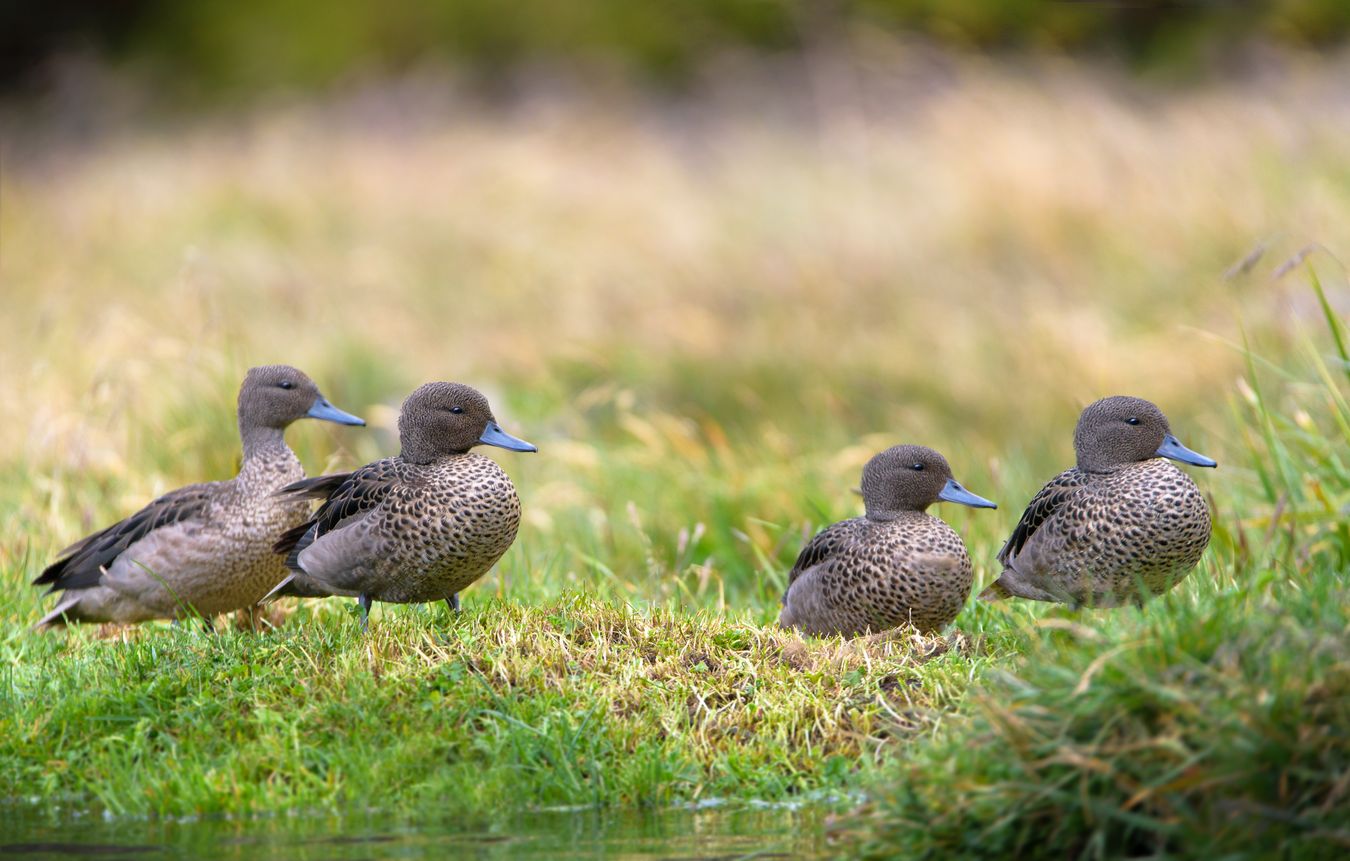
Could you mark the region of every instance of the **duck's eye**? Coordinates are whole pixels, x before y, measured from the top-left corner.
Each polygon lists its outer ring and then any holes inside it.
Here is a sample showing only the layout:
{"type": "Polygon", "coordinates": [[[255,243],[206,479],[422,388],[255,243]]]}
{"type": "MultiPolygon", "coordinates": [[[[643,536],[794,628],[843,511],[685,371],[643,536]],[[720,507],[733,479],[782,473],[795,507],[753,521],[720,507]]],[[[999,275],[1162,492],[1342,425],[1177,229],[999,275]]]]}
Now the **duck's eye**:
{"type": "Polygon", "coordinates": [[[454,414],[463,414],[463,407],[457,405],[450,408],[450,412],[454,414]]]}
{"type": "Polygon", "coordinates": [[[1124,420],[1128,425],[1136,426],[1140,424],[1140,419],[1136,417],[1130,417],[1124,420]]]}
{"type": "Polygon", "coordinates": [[[924,471],[924,464],[920,462],[917,462],[911,465],[911,467],[914,471],[924,471]]]}
{"type": "Polygon", "coordinates": [[[278,383],[278,385],[281,388],[287,390],[293,389],[295,387],[295,383],[289,380],[284,380],[278,383]]]}

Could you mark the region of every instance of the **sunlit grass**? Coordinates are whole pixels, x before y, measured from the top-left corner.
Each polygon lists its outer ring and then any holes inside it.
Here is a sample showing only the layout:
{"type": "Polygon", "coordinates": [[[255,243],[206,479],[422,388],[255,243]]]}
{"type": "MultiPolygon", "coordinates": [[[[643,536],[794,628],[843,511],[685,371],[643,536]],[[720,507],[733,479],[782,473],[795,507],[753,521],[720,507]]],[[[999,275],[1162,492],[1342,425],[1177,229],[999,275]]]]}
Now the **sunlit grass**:
{"type": "MultiPolygon", "coordinates": [[[[1346,334],[1332,327],[1348,302],[1344,274],[1326,252],[1309,257],[1324,280],[1272,273],[1310,240],[1350,248],[1345,108],[1324,73],[1171,95],[1130,90],[1077,68],[1014,75],[958,64],[940,87],[896,111],[806,105],[806,120],[767,96],[762,113],[708,107],[678,124],[675,106],[617,107],[560,100],[490,111],[425,92],[378,120],[361,101],[276,109],[98,138],[91,146],[44,146],[50,129],[9,129],[1,176],[0,579],[10,591],[0,634],[0,795],[139,813],[237,812],[459,799],[467,809],[582,803],[655,805],[716,795],[781,799],[885,785],[914,756],[935,780],[1001,751],[989,715],[1063,706],[1130,719],[1124,672],[1107,661],[1083,696],[1071,692],[1100,656],[1119,648],[1163,676],[1204,644],[1250,636],[1293,645],[1300,626],[1332,625],[1346,557],[1346,334]],[[27,584],[64,545],[180,483],[230,476],[239,457],[232,405],[244,368],[276,360],[304,367],[334,403],[370,420],[358,431],[300,423],[287,436],[311,473],[344,468],[396,451],[396,404],[420,381],[455,378],[484,389],[505,428],[540,445],[539,455],[495,454],[520,489],[525,517],[517,543],[452,620],[442,608],[379,607],[363,639],[344,600],[310,603],[257,634],[168,629],[31,634],[45,600],[27,584]],[[771,629],[787,569],[813,529],[859,512],[858,473],[872,453],[900,441],[937,447],[966,486],[1001,503],[997,512],[936,508],[967,540],[981,584],[996,576],[993,557],[1032,492],[1072,460],[1071,427],[1082,404],[1118,392],[1156,400],[1184,442],[1221,462],[1196,479],[1214,502],[1216,537],[1199,573],[1146,610],[1081,615],[1030,603],[968,606],[937,653],[908,641],[841,655],[839,643],[797,644],[771,629]],[[1222,275],[1260,241],[1269,249],[1244,272],[1222,275]],[[975,739],[949,767],[936,752],[975,739]]],[[[1293,687],[1337,653],[1310,651],[1316,659],[1277,678],[1293,687]]],[[[966,784],[954,781],[927,797],[964,805],[966,784]]],[[[882,821],[877,842],[901,833],[882,821]]]]}

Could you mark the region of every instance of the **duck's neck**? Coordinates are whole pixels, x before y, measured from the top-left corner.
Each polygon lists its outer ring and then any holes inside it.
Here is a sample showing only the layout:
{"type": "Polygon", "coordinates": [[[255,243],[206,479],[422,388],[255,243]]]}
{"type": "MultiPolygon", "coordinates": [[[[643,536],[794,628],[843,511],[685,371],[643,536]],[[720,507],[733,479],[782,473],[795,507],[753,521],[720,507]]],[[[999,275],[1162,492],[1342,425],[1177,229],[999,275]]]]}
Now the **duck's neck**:
{"type": "Polygon", "coordinates": [[[1102,460],[1078,455],[1076,466],[1079,470],[1090,475],[1106,475],[1117,471],[1129,464],[1106,462],[1102,460]]]}
{"type": "Polygon", "coordinates": [[[243,459],[245,463],[260,459],[271,459],[291,452],[284,441],[284,429],[264,426],[241,426],[240,430],[243,446],[243,459]]]}
{"type": "Polygon", "coordinates": [[[468,451],[460,452],[448,451],[405,439],[401,445],[400,458],[407,463],[419,465],[429,465],[446,459],[466,455],[468,451]]]}
{"type": "Polygon", "coordinates": [[[887,522],[896,520],[910,514],[919,513],[923,513],[923,509],[910,509],[898,509],[866,510],[865,515],[866,519],[876,522],[887,522]]]}

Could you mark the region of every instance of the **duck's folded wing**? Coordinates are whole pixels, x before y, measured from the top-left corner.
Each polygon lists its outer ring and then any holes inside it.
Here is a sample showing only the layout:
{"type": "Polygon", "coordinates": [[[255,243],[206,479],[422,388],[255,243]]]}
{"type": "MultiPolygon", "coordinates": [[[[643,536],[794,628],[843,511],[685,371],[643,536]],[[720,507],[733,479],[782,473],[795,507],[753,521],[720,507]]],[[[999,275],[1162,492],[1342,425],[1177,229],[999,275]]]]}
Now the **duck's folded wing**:
{"type": "MultiPolygon", "coordinates": [[[[790,589],[793,583],[806,571],[828,562],[835,556],[849,528],[851,521],[843,521],[826,528],[814,536],[801,551],[788,576],[787,588],[790,589]]],[[[784,599],[786,602],[786,589],[784,599]]]]}
{"type": "Polygon", "coordinates": [[[286,555],[286,566],[292,570],[300,572],[298,556],[318,538],[367,515],[385,500],[400,484],[396,459],[390,458],[370,464],[353,472],[306,479],[283,488],[278,494],[325,500],[308,521],[282,534],[273,547],[275,552],[286,555]]]}
{"type": "Polygon", "coordinates": [[[1018,523],[997,556],[998,561],[1006,567],[1018,554],[1045,521],[1062,508],[1065,503],[1087,483],[1087,476],[1075,467],[1061,473],[1044,486],[1031,500],[1018,523]]]}
{"type": "Polygon", "coordinates": [[[50,585],[49,593],[58,590],[88,588],[98,585],[104,572],[128,546],[145,538],[157,529],[174,524],[189,524],[202,518],[222,483],[213,482],[186,486],[159,497],[133,515],[79,541],[64,550],[56,562],[50,565],[33,581],[33,585],[50,585]]]}

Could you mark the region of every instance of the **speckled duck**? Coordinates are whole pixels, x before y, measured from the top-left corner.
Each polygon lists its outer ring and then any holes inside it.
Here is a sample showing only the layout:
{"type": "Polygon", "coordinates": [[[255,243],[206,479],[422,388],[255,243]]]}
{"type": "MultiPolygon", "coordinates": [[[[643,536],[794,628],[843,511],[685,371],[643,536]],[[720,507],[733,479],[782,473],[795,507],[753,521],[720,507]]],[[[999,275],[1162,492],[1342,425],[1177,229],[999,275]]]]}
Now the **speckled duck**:
{"type": "Polygon", "coordinates": [[[1057,475],[1032,500],[997,558],[1004,565],[1000,578],[980,595],[984,601],[1012,596],[1079,606],[1112,607],[1167,592],[1196,566],[1211,537],[1211,519],[1206,502],[1192,479],[1166,459],[1203,467],[1215,467],[1217,462],[1185,447],[1171,432],[1168,421],[1156,405],[1140,398],[1116,396],[1097,401],[1083,411],[1074,434],[1077,465],[1057,475]]]}
{"type": "Polygon", "coordinates": [[[292,574],[274,590],[274,594],[313,597],[341,595],[358,597],[365,627],[372,602],[417,603],[444,600],[458,611],[458,593],[484,575],[514,542],[520,519],[520,503],[511,480],[493,460],[469,451],[480,443],[522,452],[535,452],[537,447],[504,432],[496,422],[486,397],[467,385],[435,381],[418,388],[404,401],[399,418],[401,453],[350,472],[301,481],[282,491],[290,499],[324,499],[312,519],[288,532],[276,543],[276,552],[284,555],[292,574]]]}
{"type": "Polygon", "coordinates": [[[253,606],[288,573],[271,549],[280,534],[305,521],[309,510],[304,500],[277,498],[274,492],[304,476],[302,465],[284,441],[284,430],[297,419],[311,417],[347,425],[364,425],[363,421],[330,405],[310,378],[292,366],[276,365],[252,368],[247,374],[238,396],[238,423],[243,445],[243,461],[238,475],[231,480],[190,485],[161,496],[137,513],[70,546],[33,582],[63,593],[57,606],[38,623],[38,627],[57,626],[70,622],[136,622],[198,614],[208,619],[215,615],[253,606]]]}
{"type": "Polygon", "coordinates": [[[910,624],[923,633],[939,630],[949,624],[964,606],[973,585],[972,563],[961,539],[945,522],[926,513],[926,509],[940,500],[981,508],[997,508],[994,503],[969,492],[954,480],[948,463],[937,451],[917,445],[900,445],[875,455],[864,468],[861,486],[866,515],[837,523],[817,534],[802,551],[790,573],[779,625],[797,628],[808,634],[854,636],[910,624]]]}

